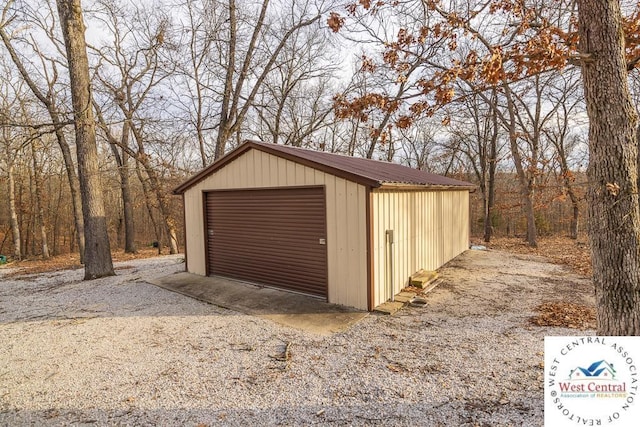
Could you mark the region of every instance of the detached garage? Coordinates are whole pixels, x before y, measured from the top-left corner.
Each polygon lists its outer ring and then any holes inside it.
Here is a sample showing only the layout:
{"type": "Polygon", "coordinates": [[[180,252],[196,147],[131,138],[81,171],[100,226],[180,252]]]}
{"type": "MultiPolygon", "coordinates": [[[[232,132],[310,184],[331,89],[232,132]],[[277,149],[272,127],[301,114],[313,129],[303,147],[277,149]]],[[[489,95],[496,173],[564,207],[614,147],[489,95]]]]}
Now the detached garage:
{"type": "Polygon", "coordinates": [[[469,191],[474,187],[468,183],[390,163],[278,145],[248,141],[175,189],[175,194],[182,194],[184,202],[187,271],[194,274],[223,276],[317,296],[329,302],[369,310],[389,299],[407,285],[410,275],[421,269],[435,270],[469,247],[469,191]]]}

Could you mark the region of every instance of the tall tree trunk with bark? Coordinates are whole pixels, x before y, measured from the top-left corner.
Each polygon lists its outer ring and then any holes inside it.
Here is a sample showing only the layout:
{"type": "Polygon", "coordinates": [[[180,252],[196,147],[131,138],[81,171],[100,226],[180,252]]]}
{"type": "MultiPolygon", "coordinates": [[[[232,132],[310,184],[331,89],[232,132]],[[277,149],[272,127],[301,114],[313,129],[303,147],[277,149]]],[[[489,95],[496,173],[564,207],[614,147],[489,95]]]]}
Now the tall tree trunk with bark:
{"type": "MultiPolygon", "coordinates": [[[[121,154],[119,146],[110,141],[110,146],[118,167],[120,182],[121,195],[123,204],[124,238],[124,249],[125,253],[137,253],[137,249],[135,243],[135,228],[133,206],[131,191],[128,160],[129,156],[123,149],[121,154]]],[[[124,122],[123,133],[121,142],[123,146],[128,146],[129,132],[128,122],[124,122]]]]}
{"type": "Polygon", "coordinates": [[[149,217],[153,227],[157,243],[158,243],[158,254],[162,254],[162,238],[163,234],[162,231],[162,227],[158,223],[155,216],[154,207],[148,182],[148,178],[144,176],[142,171],[140,162],[136,162],[136,173],[139,180],[142,186],[145,203],[149,217]]]}
{"type": "Polygon", "coordinates": [[[486,186],[484,230],[484,241],[489,243],[493,234],[493,211],[495,204],[495,190],[498,148],[499,127],[498,123],[497,102],[497,96],[494,89],[489,105],[491,105],[491,133],[486,162],[488,176],[486,186]]]}
{"type": "Polygon", "coordinates": [[[495,134],[492,138],[490,145],[490,149],[488,162],[487,197],[486,213],[487,217],[485,221],[484,240],[486,243],[490,242],[493,232],[493,212],[495,204],[495,196],[497,160],[497,119],[495,124],[496,128],[495,134]]]}
{"type": "Polygon", "coordinates": [[[56,119],[59,124],[59,119],[57,113],[51,114],[51,110],[50,112],[53,122],[56,127],[56,134],[57,140],[62,152],[65,165],[65,169],[69,186],[74,217],[75,231],[75,240],[77,244],[80,258],[80,263],[84,265],[85,241],[84,220],[82,208],[82,200],[79,185],[79,181],[76,172],[72,154],[61,126],[56,125],[56,119]]]}
{"type": "Polygon", "coordinates": [[[35,218],[39,228],[41,240],[42,257],[46,259],[50,258],[50,255],[46,228],[44,220],[45,219],[43,203],[42,188],[42,181],[40,173],[40,168],[37,161],[35,142],[34,140],[31,145],[32,155],[34,184],[35,188],[35,204],[36,214],[35,218]]]}
{"type": "Polygon", "coordinates": [[[124,249],[126,253],[137,253],[137,248],[135,242],[135,228],[133,202],[131,192],[128,154],[124,152],[122,154],[122,166],[120,167],[121,189],[123,201],[123,211],[125,226],[125,247],[124,249]]]}
{"type": "Polygon", "coordinates": [[[20,260],[22,257],[21,240],[21,236],[17,212],[15,197],[15,188],[14,165],[12,161],[8,164],[8,186],[9,206],[10,224],[12,232],[13,242],[13,255],[16,260],[20,260]]]}
{"type": "Polygon", "coordinates": [[[638,189],[638,151],[636,135],[637,116],[629,93],[624,45],[625,44],[619,0],[578,0],[580,51],[583,56],[582,72],[589,124],[588,209],[588,231],[591,243],[593,270],[597,308],[598,333],[602,335],[640,335],[640,215],[638,189]]]}
{"type": "Polygon", "coordinates": [[[57,0],[58,11],[67,54],[70,78],[76,140],[78,166],[85,230],[85,280],[115,275],[111,256],[100,176],[96,139],[96,129],[91,98],[88,61],[84,36],[85,28],[80,0],[57,0]]]}
{"type": "Polygon", "coordinates": [[[125,253],[137,253],[137,248],[135,244],[135,227],[132,194],[131,196],[130,173],[128,160],[130,156],[127,150],[129,143],[131,129],[130,120],[125,120],[122,126],[120,139],[119,142],[111,131],[103,115],[99,106],[94,102],[94,106],[98,123],[106,137],[117,165],[120,181],[121,196],[123,204],[121,223],[124,227],[119,226],[118,235],[120,244],[120,236],[124,235],[124,249],[125,253]]]}
{"type": "Polygon", "coordinates": [[[565,128],[560,136],[549,138],[554,146],[555,147],[560,169],[561,176],[563,184],[572,206],[572,216],[570,226],[570,238],[574,239],[578,239],[578,223],[580,211],[579,210],[579,199],[574,188],[574,181],[575,179],[571,171],[567,158],[567,151],[565,148],[565,141],[568,124],[565,124],[565,128]]]}
{"type": "Polygon", "coordinates": [[[570,238],[574,239],[578,238],[579,203],[579,199],[574,190],[573,175],[572,175],[567,161],[565,152],[560,143],[556,146],[558,153],[563,182],[565,188],[571,202],[572,208],[572,216],[570,226],[570,238]]]}

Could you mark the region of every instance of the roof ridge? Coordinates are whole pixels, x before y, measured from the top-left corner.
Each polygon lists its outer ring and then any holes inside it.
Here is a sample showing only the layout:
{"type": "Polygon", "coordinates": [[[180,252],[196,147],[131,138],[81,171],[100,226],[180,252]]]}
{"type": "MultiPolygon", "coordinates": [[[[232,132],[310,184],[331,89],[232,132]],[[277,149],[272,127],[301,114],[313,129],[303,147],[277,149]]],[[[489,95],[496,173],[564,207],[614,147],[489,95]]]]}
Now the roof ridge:
{"type": "MultiPolygon", "coordinates": [[[[305,151],[312,154],[338,157],[347,160],[355,160],[359,162],[382,164],[382,165],[400,168],[403,168],[418,172],[422,174],[427,174],[460,182],[465,184],[472,185],[472,184],[456,179],[425,170],[416,168],[392,161],[366,158],[367,157],[351,156],[347,154],[316,150],[310,148],[293,146],[294,145],[277,144],[270,142],[248,140],[244,142],[252,142],[258,145],[269,147],[275,147],[276,150],[282,149],[300,151],[305,151]]],[[[362,174],[362,176],[366,176],[375,180],[375,174],[369,175],[362,174]]]]}
{"type": "Polygon", "coordinates": [[[448,189],[473,189],[476,185],[463,181],[407,166],[394,162],[372,159],[293,146],[246,139],[242,144],[193,176],[173,191],[178,194],[182,193],[193,185],[226,165],[250,149],[255,149],[321,170],[333,175],[371,187],[407,187],[448,189]]]}
{"type": "Polygon", "coordinates": [[[394,162],[390,162],[385,160],[371,159],[365,157],[353,156],[343,153],[326,151],[316,150],[311,148],[294,146],[292,145],[280,144],[269,142],[253,140],[247,140],[247,142],[252,142],[260,145],[269,146],[273,146],[296,150],[302,150],[314,153],[319,153],[327,155],[338,156],[344,158],[348,158],[366,160],[374,162],[379,162],[404,166],[394,162]]]}

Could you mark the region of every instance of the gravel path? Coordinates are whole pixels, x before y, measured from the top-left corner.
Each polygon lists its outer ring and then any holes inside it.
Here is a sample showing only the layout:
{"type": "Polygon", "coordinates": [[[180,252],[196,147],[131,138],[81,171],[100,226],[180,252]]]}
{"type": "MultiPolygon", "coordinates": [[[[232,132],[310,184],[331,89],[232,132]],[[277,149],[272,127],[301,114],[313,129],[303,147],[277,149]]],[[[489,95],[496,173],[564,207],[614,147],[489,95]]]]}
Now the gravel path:
{"type": "Polygon", "coordinates": [[[84,283],[81,269],[16,278],[3,276],[9,270],[0,268],[0,425],[166,425],[170,426],[257,425],[437,425],[457,426],[542,425],[543,336],[548,335],[575,335],[581,332],[559,328],[534,327],[527,323],[534,307],[544,301],[591,301],[591,283],[539,258],[492,251],[467,251],[440,272],[445,282],[429,294],[427,308],[407,308],[394,317],[372,314],[346,332],[324,338],[281,326],[269,321],[219,308],[145,283],[148,279],[180,271],[185,267],[179,255],[117,263],[118,276],[84,283]]]}

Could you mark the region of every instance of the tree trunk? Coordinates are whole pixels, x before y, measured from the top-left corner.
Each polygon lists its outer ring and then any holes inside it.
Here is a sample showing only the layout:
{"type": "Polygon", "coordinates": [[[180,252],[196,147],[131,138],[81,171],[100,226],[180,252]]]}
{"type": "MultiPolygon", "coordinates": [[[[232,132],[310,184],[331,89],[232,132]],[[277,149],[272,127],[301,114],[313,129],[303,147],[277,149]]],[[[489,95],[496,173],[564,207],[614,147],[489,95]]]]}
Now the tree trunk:
{"type": "Polygon", "coordinates": [[[13,255],[16,260],[20,260],[22,257],[21,242],[21,237],[17,211],[15,197],[15,186],[14,167],[13,162],[10,162],[8,168],[8,187],[9,205],[10,223],[13,239],[13,255]]]}
{"type": "Polygon", "coordinates": [[[229,33],[226,70],[224,89],[222,98],[220,119],[219,123],[214,156],[214,160],[217,160],[223,156],[225,152],[226,143],[230,135],[230,128],[231,116],[234,112],[232,110],[233,86],[233,78],[236,70],[235,66],[237,33],[237,26],[236,5],[235,0],[230,0],[228,4],[229,12],[229,33]]]}
{"type": "Polygon", "coordinates": [[[575,202],[574,203],[572,199],[572,217],[570,227],[570,238],[576,240],[578,237],[578,229],[579,211],[579,207],[577,201],[575,202]]]}
{"type": "Polygon", "coordinates": [[[620,4],[619,0],[578,0],[580,51],[587,58],[582,65],[584,92],[589,120],[589,164],[587,172],[589,184],[587,195],[588,205],[588,231],[591,243],[593,270],[597,309],[598,335],[640,335],[640,214],[638,192],[638,150],[636,136],[637,116],[631,100],[628,85],[620,4]]]}
{"type": "MultiPolygon", "coordinates": [[[[76,172],[72,154],[61,127],[56,127],[56,134],[57,140],[62,152],[67,178],[69,185],[74,216],[75,234],[75,241],[78,246],[78,250],[80,258],[80,263],[84,264],[85,243],[84,220],[82,208],[82,201],[80,193],[79,182],[76,172]]],[[[57,118],[57,113],[52,115],[53,123],[59,122],[59,118],[57,118]]]]}
{"type": "Polygon", "coordinates": [[[69,68],[71,92],[74,115],[74,122],[79,178],[85,229],[85,280],[115,275],[110,250],[100,176],[96,139],[96,128],[91,99],[88,61],[84,36],[85,28],[80,0],[56,0],[65,44],[69,68]]]}
{"type": "Polygon", "coordinates": [[[573,179],[571,175],[564,150],[557,150],[561,153],[560,155],[561,171],[563,175],[564,184],[572,206],[572,216],[570,226],[570,238],[574,239],[574,240],[578,238],[578,230],[579,208],[579,200],[574,190],[573,183],[573,179]]]}
{"type": "MultiPolygon", "coordinates": [[[[131,194],[128,161],[129,155],[123,150],[122,155],[116,144],[110,143],[111,150],[117,163],[120,182],[121,195],[123,204],[123,208],[122,212],[124,225],[124,249],[125,253],[137,254],[137,249],[135,243],[135,229],[133,205],[131,194]]],[[[128,140],[129,128],[127,124],[123,125],[122,146],[128,146],[128,140]]]]}
{"type": "Polygon", "coordinates": [[[535,215],[533,203],[532,196],[528,188],[522,184],[522,179],[520,179],[521,183],[521,195],[524,202],[524,211],[526,218],[527,227],[526,234],[526,240],[530,247],[537,247],[537,227],[535,223],[535,215]]]}
{"type": "Polygon", "coordinates": [[[44,221],[44,213],[42,193],[42,184],[36,155],[35,142],[34,140],[31,145],[33,166],[35,193],[35,206],[36,212],[35,219],[39,226],[41,241],[42,258],[46,259],[50,258],[46,228],[44,221]]]}
{"type": "Polygon", "coordinates": [[[489,208],[487,195],[484,192],[482,197],[483,205],[483,224],[484,234],[483,239],[486,243],[490,242],[491,236],[491,214],[489,208]]]}
{"type": "MultiPolygon", "coordinates": [[[[196,98],[197,105],[196,112],[196,132],[202,165],[203,169],[207,166],[206,143],[204,135],[204,120],[203,107],[204,103],[202,91],[202,87],[198,73],[199,69],[195,60],[192,61],[194,69],[194,77],[197,97],[196,98]]],[[[195,37],[195,31],[192,31],[193,37],[195,37]]]]}
{"type": "MultiPolygon", "coordinates": [[[[493,234],[493,209],[495,205],[496,169],[497,169],[497,149],[499,132],[498,123],[498,114],[496,108],[495,102],[491,104],[492,110],[491,116],[492,124],[492,133],[487,161],[488,171],[487,194],[487,202],[486,213],[488,217],[488,220],[485,224],[485,228],[484,241],[489,243],[493,234]]],[[[496,96],[495,91],[491,101],[494,101],[496,96]]]]}
{"type": "Polygon", "coordinates": [[[158,245],[158,254],[161,254],[162,244],[162,233],[161,228],[158,223],[155,217],[154,208],[151,196],[151,192],[147,179],[143,175],[142,171],[140,167],[140,162],[136,162],[136,173],[140,182],[142,186],[145,203],[149,217],[152,224],[158,245]]]}
{"type": "Polygon", "coordinates": [[[21,259],[27,257],[27,250],[29,242],[29,221],[25,217],[25,210],[21,208],[24,205],[23,200],[25,199],[24,190],[24,186],[22,180],[18,183],[15,182],[15,174],[14,176],[14,185],[18,185],[17,186],[14,197],[17,212],[18,230],[20,230],[20,237],[22,240],[20,245],[21,251],[21,259]]]}
{"type": "Polygon", "coordinates": [[[572,205],[572,216],[570,226],[570,238],[574,239],[578,238],[579,201],[579,200],[574,190],[573,179],[567,160],[566,152],[563,145],[563,141],[556,141],[554,142],[560,163],[560,168],[563,179],[563,183],[572,205]]]}
{"type": "Polygon", "coordinates": [[[176,223],[169,211],[169,207],[166,199],[166,195],[163,191],[158,177],[154,169],[150,165],[143,163],[143,165],[148,176],[151,189],[156,195],[158,202],[158,208],[162,217],[169,242],[170,254],[178,254],[178,245],[177,238],[176,223]]]}
{"type": "Polygon", "coordinates": [[[484,241],[489,243],[493,234],[493,211],[495,204],[495,190],[497,154],[496,151],[497,141],[493,139],[492,143],[489,164],[489,173],[487,187],[487,212],[488,220],[485,228],[484,241]]]}
{"type": "Polygon", "coordinates": [[[516,169],[519,183],[519,188],[527,223],[526,240],[531,247],[537,247],[537,231],[535,221],[535,216],[531,192],[531,185],[524,169],[522,158],[519,151],[517,143],[515,108],[508,84],[504,84],[505,94],[507,99],[507,103],[509,116],[509,139],[511,152],[516,169]]]}
{"type": "Polygon", "coordinates": [[[220,123],[217,136],[214,156],[214,160],[218,160],[220,158],[224,156],[226,148],[226,144],[231,135],[227,121],[223,119],[220,123]]]}
{"type": "MultiPolygon", "coordinates": [[[[60,220],[60,215],[53,215],[53,255],[59,255],[60,251],[59,250],[60,220]]],[[[62,174],[60,171],[60,175],[58,181],[58,190],[56,200],[55,212],[62,212],[62,205],[63,183],[62,174]]]]}
{"type": "Polygon", "coordinates": [[[125,253],[137,253],[137,248],[135,242],[135,233],[134,212],[131,192],[128,161],[128,155],[123,152],[122,155],[122,164],[120,176],[121,180],[121,189],[123,200],[123,210],[125,226],[125,253]]]}

